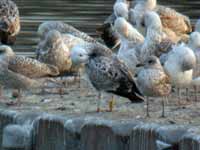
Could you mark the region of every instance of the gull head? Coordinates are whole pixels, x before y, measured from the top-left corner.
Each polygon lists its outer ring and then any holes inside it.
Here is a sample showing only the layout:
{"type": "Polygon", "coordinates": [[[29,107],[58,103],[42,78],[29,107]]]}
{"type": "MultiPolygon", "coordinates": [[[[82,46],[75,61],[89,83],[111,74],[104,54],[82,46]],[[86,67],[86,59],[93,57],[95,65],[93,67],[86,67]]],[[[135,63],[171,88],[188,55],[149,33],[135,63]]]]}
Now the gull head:
{"type": "Polygon", "coordinates": [[[59,40],[62,39],[62,36],[60,32],[56,30],[52,30],[48,32],[46,39],[50,46],[51,45],[53,44],[51,43],[54,43],[59,40]]]}
{"type": "Polygon", "coordinates": [[[122,18],[128,19],[129,9],[128,10],[128,5],[126,3],[122,2],[116,2],[113,7],[114,13],[116,17],[124,17],[122,18]]]}
{"type": "Polygon", "coordinates": [[[194,51],[199,48],[200,48],[200,33],[198,32],[193,32],[192,34],[191,32],[189,39],[188,46],[194,50],[194,51]]]}
{"type": "Polygon", "coordinates": [[[88,62],[89,56],[89,55],[85,48],[81,45],[77,45],[73,47],[71,51],[71,59],[73,64],[77,65],[86,64],[88,62]]]}
{"type": "Polygon", "coordinates": [[[9,59],[13,57],[14,55],[15,57],[15,54],[11,48],[11,47],[5,45],[1,45],[0,48],[0,60],[3,61],[9,61],[9,59]]]}
{"type": "Polygon", "coordinates": [[[179,44],[181,45],[176,46],[175,45],[173,49],[172,50],[173,52],[171,54],[168,59],[168,62],[177,66],[178,67],[180,71],[184,72],[185,71],[192,70],[196,65],[196,57],[192,49],[191,49],[184,44],[179,44]]]}
{"type": "Polygon", "coordinates": [[[146,68],[161,68],[162,67],[160,62],[158,58],[155,56],[149,56],[145,61],[144,63],[146,68]]]}
{"type": "Polygon", "coordinates": [[[150,11],[149,11],[145,13],[144,17],[144,21],[145,27],[149,28],[160,29],[162,28],[162,25],[161,20],[159,16],[156,12],[150,11]]]}

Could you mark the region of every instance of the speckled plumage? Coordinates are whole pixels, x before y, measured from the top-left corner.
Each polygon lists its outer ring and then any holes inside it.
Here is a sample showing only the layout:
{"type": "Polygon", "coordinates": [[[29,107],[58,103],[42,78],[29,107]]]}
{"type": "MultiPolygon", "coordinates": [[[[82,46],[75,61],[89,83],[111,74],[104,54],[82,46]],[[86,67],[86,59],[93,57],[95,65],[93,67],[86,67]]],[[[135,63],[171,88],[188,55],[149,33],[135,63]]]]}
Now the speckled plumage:
{"type": "Polygon", "coordinates": [[[0,3],[0,34],[1,42],[4,44],[12,44],[14,42],[15,38],[15,36],[19,33],[20,29],[20,21],[19,12],[18,8],[14,2],[10,0],[1,0],[0,3]]]}
{"type": "Polygon", "coordinates": [[[155,97],[166,96],[170,94],[171,90],[170,78],[165,73],[159,61],[159,59],[154,56],[150,56],[145,62],[145,67],[142,69],[140,71],[137,76],[137,84],[141,92],[146,96],[151,97],[155,97]],[[156,62],[153,62],[154,61],[156,62]]]}
{"type": "Polygon", "coordinates": [[[60,73],[68,72],[71,67],[72,63],[70,57],[70,53],[69,49],[65,44],[63,40],[62,36],[60,32],[56,30],[51,30],[53,31],[48,32],[47,36],[44,42],[44,43],[41,44],[39,49],[38,51],[40,52],[39,57],[38,56],[39,61],[56,66],[59,70],[60,73]]]}
{"type": "MultiPolygon", "coordinates": [[[[18,63],[14,69],[14,65],[13,63],[11,68],[9,68],[11,60],[15,60],[15,56],[12,50],[7,46],[2,45],[1,47],[0,45],[0,85],[6,88],[13,89],[21,89],[26,90],[32,88],[37,88],[47,86],[47,83],[45,86],[45,84],[47,80],[45,79],[38,79],[40,78],[35,79],[25,75],[29,75],[32,76],[36,75],[36,72],[32,72],[34,73],[31,75],[29,68],[25,68],[26,65],[22,65],[27,61],[23,61],[23,62],[18,60],[16,63],[18,63]],[[19,65],[23,66],[24,68],[20,70],[19,65]],[[20,65],[18,64],[20,63],[20,65]]],[[[29,59],[29,62],[32,62],[30,59],[29,59]]],[[[35,62],[35,67],[37,66],[35,62]]],[[[30,63],[31,66],[32,63],[30,63]]],[[[30,67],[29,64],[28,66],[30,67]]]]}
{"type": "MultiPolygon", "coordinates": [[[[141,97],[141,93],[138,90],[132,75],[131,74],[128,70],[126,66],[118,59],[116,55],[112,54],[112,52],[104,49],[102,49],[94,44],[86,44],[81,46],[82,49],[86,49],[83,51],[85,51],[87,56],[85,62],[86,68],[86,72],[90,80],[90,81],[95,88],[100,91],[105,91],[105,92],[117,94],[117,95],[129,98],[132,102],[141,102],[142,98],[137,96],[140,95],[141,97]]],[[[77,49],[75,46],[74,50],[77,49]]]]}
{"type": "Polygon", "coordinates": [[[30,58],[22,56],[16,56],[12,59],[10,59],[8,68],[13,71],[24,75],[31,78],[35,78],[51,76],[55,76],[59,75],[59,71],[58,68],[52,65],[47,64],[40,62],[37,60],[30,58]]]}
{"type": "Polygon", "coordinates": [[[45,64],[38,61],[34,59],[23,56],[17,56],[10,47],[3,45],[4,46],[0,46],[0,51],[6,55],[7,55],[8,69],[14,72],[21,74],[30,78],[37,78],[51,76],[57,76],[59,73],[58,68],[52,65],[45,64]]]}
{"type": "Polygon", "coordinates": [[[59,21],[48,21],[43,23],[39,26],[38,31],[38,33],[41,38],[41,39],[45,39],[45,37],[49,31],[54,30],[56,30],[60,32],[61,33],[67,33],[84,40],[84,41],[89,42],[95,43],[105,48],[107,47],[97,41],[96,40],[85,33],[80,31],[72,26],[63,22],[59,21]]]}

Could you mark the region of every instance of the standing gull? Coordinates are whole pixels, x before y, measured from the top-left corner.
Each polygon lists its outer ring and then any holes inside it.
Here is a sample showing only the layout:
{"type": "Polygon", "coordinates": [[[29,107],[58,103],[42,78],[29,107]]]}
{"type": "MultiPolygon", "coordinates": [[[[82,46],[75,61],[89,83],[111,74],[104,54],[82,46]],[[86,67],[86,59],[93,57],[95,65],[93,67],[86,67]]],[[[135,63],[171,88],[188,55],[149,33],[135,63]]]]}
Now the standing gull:
{"type": "MultiPolygon", "coordinates": [[[[129,72],[125,65],[119,60],[115,54],[114,54],[109,50],[103,49],[97,45],[92,43],[86,43],[83,45],[79,45],[74,47],[71,54],[72,60],[74,62],[78,64],[85,64],[86,70],[86,74],[87,74],[90,81],[95,88],[100,92],[106,92],[115,94],[127,98],[133,102],[143,102],[143,99],[141,94],[138,89],[132,76],[129,72]]],[[[110,107],[110,111],[112,111],[112,107],[110,107]]],[[[97,110],[99,110],[99,104],[97,110]]]]}
{"type": "MultiPolygon", "coordinates": [[[[164,68],[166,72],[170,77],[172,85],[173,85],[178,88],[187,88],[191,85],[193,78],[193,70],[196,64],[196,57],[194,53],[190,48],[183,44],[175,46],[174,47],[171,52],[170,51],[164,64],[164,68]]],[[[180,91],[179,94],[179,101],[180,99],[180,91]]]]}
{"type": "Polygon", "coordinates": [[[131,72],[133,74],[135,74],[136,65],[139,63],[137,58],[139,54],[139,52],[137,52],[137,48],[136,47],[144,42],[144,37],[128,22],[123,18],[122,17],[118,17],[115,21],[115,25],[114,26],[119,35],[121,42],[121,43],[120,47],[118,51],[118,56],[120,60],[124,61],[124,62],[131,72]]]}
{"type": "Polygon", "coordinates": [[[158,13],[161,19],[161,20],[163,27],[163,28],[167,28],[173,31],[178,36],[182,36],[192,31],[192,27],[190,21],[188,17],[177,12],[173,9],[161,5],[157,5],[157,0],[147,0],[143,1],[138,1],[133,10],[134,11],[129,11],[133,13],[132,16],[134,16],[133,19],[136,23],[136,26],[139,27],[142,25],[142,21],[145,13],[148,11],[154,11],[158,13]]]}
{"type": "Polygon", "coordinates": [[[171,46],[174,44],[166,35],[162,30],[162,25],[161,21],[159,17],[156,12],[150,11],[146,13],[144,17],[144,24],[146,28],[146,35],[144,43],[141,48],[140,53],[140,57],[141,61],[145,61],[149,56],[154,55],[159,57],[162,53],[165,53],[171,50],[171,46]]]}
{"type": "Polygon", "coordinates": [[[165,115],[164,110],[164,97],[168,96],[170,94],[171,90],[171,86],[169,77],[166,75],[162,67],[158,58],[154,56],[149,56],[145,62],[145,65],[143,69],[141,69],[137,76],[137,83],[138,87],[142,94],[145,94],[143,95],[147,96],[147,117],[149,117],[149,97],[163,97],[162,106],[162,117],[166,116],[165,115]]]}
{"type": "Polygon", "coordinates": [[[1,43],[6,44],[13,44],[15,41],[15,36],[19,33],[20,29],[20,21],[19,12],[18,8],[14,2],[10,0],[1,0],[0,3],[0,39],[1,43]]]}

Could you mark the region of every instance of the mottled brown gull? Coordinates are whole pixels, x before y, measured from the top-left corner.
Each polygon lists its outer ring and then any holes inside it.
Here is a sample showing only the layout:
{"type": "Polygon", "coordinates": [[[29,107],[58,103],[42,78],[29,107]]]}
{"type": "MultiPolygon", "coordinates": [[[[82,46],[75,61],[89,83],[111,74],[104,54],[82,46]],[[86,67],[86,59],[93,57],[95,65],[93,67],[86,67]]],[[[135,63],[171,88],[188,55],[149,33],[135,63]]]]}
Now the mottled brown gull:
{"type": "Polygon", "coordinates": [[[9,0],[1,0],[0,3],[0,39],[1,43],[6,44],[13,44],[15,41],[15,36],[19,33],[20,29],[20,22],[19,11],[17,6],[13,1],[9,0]]]}
{"type": "Polygon", "coordinates": [[[164,71],[164,70],[162,67],[158,58],[154,56],[149,56],[146,60],[144,64],[144,68],[140,70],[140,71],[137,76],[137,84],[139,89],[143,95],[147,96],[147,117],[149,117],[149,97],[163,97],[162,106],[162,117],[166,116],[165,115],[164,110],[164,98],[166,99],[169,94],[170,94],[171,90],[170,78],[168,76],[164,71]]]}
{"type": "MultiPolygon", "coordinates": [[[[97,90],[100,92],[106,92],[115,94],[127,98],[133,102],[142,102],[143,100],[142,96],[137,87],[134,80],[132,75],[129,72],[127,68],[117,57],[117,56],[110,51],[103,49],[97,45],[95,44],[90,43],[86,43],[83,45],[79,45],[74,47],[71,54],[72,60],[74,62],[78,64],[84,63],[86,68],[86,73],[88,76],[89,80],[95,88],[97,90]]],[[[99,110],[99,105],[98,108],[99,110]]]]}
{"type": "MultiPolygon", "coordinates": [[[[25,68],[21,70],[19,64],[16,64],[16,67],[17,68],[13,68],[13,64],[14,66],[15,64],[12,63],[14,53],[12,51],[9,47],[2,45],[4,46],[0,46],[0,85],[4,87],[4,88],[13,89],[18,89],[20,93],[20,90],[26,90],[37,89],[43,87],[57,87],[57,84],[48,85],[48,81],[52,82],[54,80],[50,79],[46,79],[32,78],[25,75],[28,75],[32,70],[34,75],[29,75],[32,76],[36,76],[36,68],[33,70],[30,69],[32,68],[25,68]],[[10,68],[9,69],[10,64],[12,67],[10,68]]],[[[28,66],[30,67],[32,62],[30,58],[27,62],[24,61],[23,63],[30,63],[28,66]]],[[[40,64],[37,71],[40,72],[40,64]]],[[[21,67],[27,67],[26,65],[22,65],[21,67]]],[[[20,62],[18,61],[15,62],[18,63],[20,62]]],[[[36,67],[36,64],[33,65],[36,67]]],[[[19,98],[18,100],[20,100],[20,95],[19,98]]]]}
{"type": "Polygon", "coordinates": [[[70,53],[69,48],[65,45],[64,41],[60,32],[56,30],[53,30],[49,32],[48,33],[45,40],[43,44],[39,49],[38,51],[39,53],[38,60],[44,63],[50,64],[56,66],[61,74],[66,72],[70,70],[71,68],[72,63],[70,57],[70,53]]]}

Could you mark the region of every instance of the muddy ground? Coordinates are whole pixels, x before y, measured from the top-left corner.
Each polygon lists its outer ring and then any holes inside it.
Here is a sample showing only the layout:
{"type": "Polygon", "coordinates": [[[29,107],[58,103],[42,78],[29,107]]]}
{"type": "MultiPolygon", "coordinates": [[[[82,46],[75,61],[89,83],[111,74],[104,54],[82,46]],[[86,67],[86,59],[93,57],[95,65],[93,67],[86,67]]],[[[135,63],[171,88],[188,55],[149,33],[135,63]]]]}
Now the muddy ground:
{"type": "Polygon", "coordinates": [[[181,89],[182,95],[181,101],[179,100],[175,89],[169,97],[165,107],[166,117],[161,119],[161,114],[162,106],[161,104],[162,98],[150,98],[150,113],[151,117],[149,118],[146,117],[146,103],[133,104],[127,99],[120,97],[115,96],[116,103],[113,112],[106,112],[108,109],[108,101],[112,96],[105,93],[101,102],[101,107],[104,112],[96,113],[98,94],[88,83],[85,79],[81,79],[80,86],[78,81],[74,81],[74,77],[69,77],[65,79],[67,84],[62,98],[58,93],[59,89],[46,89],[45,92],[39,89],[35,91],[29,92],[24,92],[21,101],[21,105],[11,105],[10,106],[11,102],[16,102],[16,98],[12,98],[10,90],[4,90],[4,98],[1,98],[0,103],[0,108],[21,111],[26,111],[47,112],[53,114],[58,114],[64,116],[80,116],[84,115],[91,116],[98,116],[103,117],[109,119],[118,119],[122,120],[125,119],[130,120],[134,118],[140,121],[159,123],[172,124],[178,124],[185,125],[189,124],[196,125],[200,125],[200,94],[196,102],[193,88],[189,89],[189,100],[186,100],[185,89],[181,89]]]}

